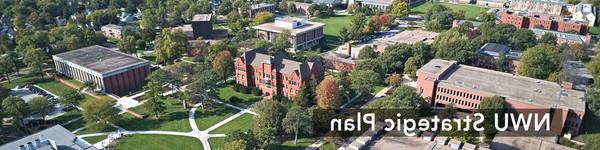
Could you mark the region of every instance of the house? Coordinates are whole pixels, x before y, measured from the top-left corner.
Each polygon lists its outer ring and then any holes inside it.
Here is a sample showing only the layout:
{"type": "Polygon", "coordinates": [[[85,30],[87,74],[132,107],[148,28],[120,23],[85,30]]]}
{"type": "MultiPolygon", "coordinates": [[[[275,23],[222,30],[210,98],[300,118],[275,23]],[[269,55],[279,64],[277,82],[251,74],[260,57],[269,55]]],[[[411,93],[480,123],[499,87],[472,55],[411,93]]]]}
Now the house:
{"type": "Polygon", "coordinates": [[[52,56],[54,63],[56,72],[77,80],[83,82],[90,82],[94,83],[94,88],[105,92],[119,95],[128,94],[128,93],[142,88],[146,81],[146,77],[150,72],[150,63],[149,61],[120,52],[111,50],[101,46],[95,45],[57,54],[52,56]]]}
{"type": "Polygon", "coordinates": [[[101,27],[101,30],[102,34],[108,37],[116,38],[117,39],[121,39],[122,37],[123,26],[113,24],[109,24],[101,27]]]}
{"type": "Polygon", "coordinates": [[[297,95],[296,91],[298,90],[311,79],[317,80],[317,82],[321,81],[324,76],[324,70],[320,62],[300,62],[289,59],[283,54],[273,55],[264,54],[259,48],[254,50],[246,51],[239,57],[235,59],[235,79],[237,84],[249,87],[257,87],[263,92],[262,96],[270,97],[274,95],[280,95],[291,98],[297,95]]]}
{"type": "Polygon", "coordinates": [[[575,90],[567,89],[557,83],[538,79],[520,76],[516,76],[512,74],[470,66],[458,64],[456,61],[452,61],[437,59],[433,59],[422,67],[417,72],[417,90],[425,100],[432,105],[440,106],[451,104],[458,109],[469,110],[473,111],[478,109],[481,102],[485,97],[499,96],[504,98],[507,106],[515,111],[524,111],[534,109],[541,113],[551,113],[553,122],[561,122],[550,125],[550,131],[536,131],[535,135],[560,135],[564,130],[574,134],[578,133],[581,126],[583,117],[586,111],[585,109],[584,92],[575,90]]]}
{"type": "Polygon", "coordinates": [[[276,19],[275,22],[266,23],[259,25],[251,27],[256,30],[257,37],[264,40],[271,41],[280,34],[290,34],[291,52],[298,50],[310,48],[317,45],[321,42],[324,37],[323,33],[324,23],[313,22],[302,19],[292,18],[284,18],[280,19],[276,19]]]}
{"type": "Polygon", "coordinates": [[[60,125],[56,125],[51,127],[24,137],[15,141],[10,142],[0,146],[0,149],[5,150],[98,150],[98,148],[94,147],[89,143],[82,139],[78,137],[70,131],[66,129],[60,125]]]}
{"type": "Polygon", "coordinates": [[[423,42],[427,44],[429,44],[433,43],[434,39],[440,33],[416,29],[418,30],[406,30],[399,33],[389,38],[385,38],[376,42],[373,46],[376,52],[380,53],[384,52],[386,47],[391,45],[398,44],[414,44],[419,42],[423,42]]]}
{"type": "Polygon", "coordinates": [[[253,4],[249,6],[247,11],[248,13],[248,18],[254,18],[255,15],[259,12],[271,12],[271,13],[275,12],[276,8],[275,4],[264,3],[260,3],[258,4],[253,4]]]}
{"type": "Polygon", "coordinates": [[[587,26],[594,26],[594,25],[596,21],[596,9],[593,5],[589,4],[586,4],[580,3],[576,5],[570,10],[573,20],[582,22],[586,22],[588,23],[587,26]]]}
{"type": "Polygon", "coordinates": [[[351,72],[354,68],[356,64],[356,60],[350,57],[352,56],[349,55],[331,51],[327,51],[329,52],[322,53],[321,56],[323,63],[324,68],[333,69],[339,71],[351,72]]]}

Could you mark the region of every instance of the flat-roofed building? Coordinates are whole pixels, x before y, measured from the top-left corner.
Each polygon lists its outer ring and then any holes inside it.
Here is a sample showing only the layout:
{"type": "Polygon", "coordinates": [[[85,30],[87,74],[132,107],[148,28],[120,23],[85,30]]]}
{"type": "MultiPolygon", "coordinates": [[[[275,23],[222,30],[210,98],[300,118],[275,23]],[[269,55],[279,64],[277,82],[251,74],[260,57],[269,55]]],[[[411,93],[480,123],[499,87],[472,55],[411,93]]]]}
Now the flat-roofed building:
{"type": "Polygon", "coordinates": [[[191,23],[193,34],[194,39],[197,39],[198,37],[202,37],[205,39],[210,38],[213,33],[213,24],[212,15],[210,14],[197,14],[193,16],[191,23]]]}
{"type": "Polygon", "coordinates": [[[30,135],[23,137],[22,138],[0,146],[0,150],[98,150],[98,148],[94,147],[89,143],[78,137],[74,134],[60,125],[56,125],[51,127],[30,135]]]}
{"type": "Polygon", "coordinates": [[[506,11],[501,11],[500,14],[500,19],[501,23],[511,24],[518,28],[535,28],[547,30],[552,30],[560,32],[576,33],[582,35],[588,34],[587,22],[573,20],[559,16],[542,15],[522,12],[506,11]]]}
{"type": "Polygon", "coordinates": [[[364,6],[369,7],[374,9],[378,9],[384,11],[390,10],[393,0],[360,0],[361,5],[364,6]]]}
{"type": "Polygon", "coordinates": [[[499,132],[494,138],[490,144],[490,149],[495,150],[577,150],[572,148],[562,145],[556,143],[556,138],[536,137],[527,136],[523,136],[516,132],[499,132]]]}
{"type": "Polygon", "coordinates": [[[373,48],[379,53],[383,53],[386,47],[390,45],[399,44],[414,44],[419,42],[423,42],[427,44],[429,44],[433,43],[434,39],[439,33],[429,31],[419,30],[407,30],[396,34],[397,35],[391,36],[393,37],[383,39],[376,42],[375,43],[373,48]]]}
{"type": "Polygon", "coordinates": [[[552,15],[561,15],[562,12],[564,7],[563,7],[565,3],[561,0],[514,0],[510,2],[510,8],[514,10],[521,11],[525,11],[531,13],[547,14],[552,15]]]}
{"type": "Polygon", "coordinates": [[[538,38],[542,37],[545,34],[551,34],[555,36],[557,40],[557,44],[567,43],[568,45],[575,44],[588,45],[591,41],[592,38],[590,34],[585,35],[581,35],[577,34],[560,32],[556,31],[539,29],[534,28],[530,30],[532,30],[536,36],[538,38]]]}
{"type": "Polygon", "coordinates": [[[506,0],[477,0],[476,3],[476,5],[484,7],[500,8],[504,8],[506,4],[507,6],[508,1],[506,0]]]}
{"type": "Polygon", "coordinates": [[[101,90],[108,93],[112,93],[120,95],[142,88],[145,82],[146,76],[150,73],[149,61],[120,52],[111,50],[101,46],[96,45],[74,50],[54,55],[52,57],[54,61],[56,72],[75,79],[82,82],[93,82],[96,89],[101,90]]]}
{"type": "Polygon", "coordinates": [[[284,18],[282,19],[276,19],[275,22],[266,23],[259,25],[251,27],[256,30],[258,38],[263,39],[268,41],[272,41],[275,37],[281,34],[291,34],[290,40],[292,51],[294,51],[309,48],[318,45],[324,37],[323,33],[324,23],[313,22],[302,19],[292,18],[284,18]]]}
{"type": "Polygon", "coordinates": [[[275,4],[263,3],[257,3],[259,4],[254,4],[249,6],[247,11],[248,13],[248,17],[250,18],[254,18],[257,13],[260,12],[268,12],[272,13],[275,12],[276,7],[275,4]]]}
{"type": "Polygon", "coordinates": [[[113,24],[109,24],[101,27],[101,30],[102,34],[108,37],[116,38],[117,39],[121,39],[122,37],[123,26],[113,24]]]}
{"type": "Polygon", "coordinates": [[[452,104],[456,108],[468,110],[475,110],[479,108],[479,104],[485,97],[500,96],[504,98],[508,106],[517,111],[521,110],[534,109],[545,110],[549,112],[555,111],[552,119],[555,124],[551,124],[551,132],[560,134],[561,131],[568,131],[577,135],[579,131],[585,111],[584,92],[562,88],[559,84],[543,80],[520,76],[516,76],[512,74],[464,65],[457,64],[457,62],[438,59],[433,59],[422,67],[417,72],[417,90],[430,104],[437,105],[443,105],[452,104]]]}

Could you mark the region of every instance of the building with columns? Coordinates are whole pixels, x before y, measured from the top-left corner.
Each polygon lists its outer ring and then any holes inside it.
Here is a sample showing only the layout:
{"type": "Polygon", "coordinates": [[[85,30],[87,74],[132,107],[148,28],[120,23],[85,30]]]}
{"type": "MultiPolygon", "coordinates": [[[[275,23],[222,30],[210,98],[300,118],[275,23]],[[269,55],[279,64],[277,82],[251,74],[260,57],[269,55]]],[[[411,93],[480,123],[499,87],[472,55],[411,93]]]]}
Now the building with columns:
{"type": "Polygon", "coordinates": [[[457,64],[457,62],[438,59],[433,59],[417,71],[417,90],[426,101],[431,104],[437,106],[441,106],[451,104],[456,108],[472,111],[479,109],[481,101],[486,97],[499,96],[505,98],[505,105],[518,112],[532,110],[541,110],[552,114],[551,125],[552,132],[560,134],[564,131],[577,134],[582,124],[583,117],[585,113],[586,104],[584,100],[584,92],[564,88],[557,83],[526,77],[480,68],[464,65],[457,64]]]}
{"type": "Polygon", "coordinates": [[[145,78],[150,72],[150,65],[149,61],[120,52],[111,50],[101,46],[95,45],[58,54],[52,56],[55,66],[56,72],[72,78],[82,82],[93,82],[96,89],[113,94],[122,95],[142,88],[145,82],[145,78]]]}
{"type": "Polygon", "coordinates": [[[271,41],[277,36],[281,34],[289,34],[292,52],[313,47],[319,44],[322,40],[324,38],[323,29],[325,25],[324,23],[315,22],[307,21],[303,19],[293,18],[284,18],[280,19],[277,19],[273,22],[266,23],[259,25],[251,27],[256,30],[257,37],[264,40],[271,41]]]}

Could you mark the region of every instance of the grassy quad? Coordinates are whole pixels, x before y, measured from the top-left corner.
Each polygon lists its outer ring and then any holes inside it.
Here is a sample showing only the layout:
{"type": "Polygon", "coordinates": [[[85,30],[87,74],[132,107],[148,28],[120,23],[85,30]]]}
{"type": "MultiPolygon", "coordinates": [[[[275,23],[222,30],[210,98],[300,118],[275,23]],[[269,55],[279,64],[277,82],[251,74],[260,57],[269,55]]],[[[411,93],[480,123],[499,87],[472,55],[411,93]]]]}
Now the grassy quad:
{"type": "Polygon", "coordinates": [[[212,150],[216,150],[224,145],[225,141],[225,138],[209,138],[208,141],[212,150]]]}
{"type": "Polygon", "coordinates": [[[251,94],[246,94],[234,91],[232,87],[234,85],[228,85],[217,89],[218,91],[218,95],[219,99],[223,101],[228,103],[237,105],[248,106],[252,104],[261,100],[261,98],[257,96],[255,96],[251,94]],[[237,97],[239,101],[231,101],[233,97],[237,97]]]}
{"type": "Polygon", "coordinates": [[[181,136],[165,135],[129,135],[119,141],[114,147],[117,150],[150,150],[148,149],[156,150],[199,150],[203,149],[202,143],[198,140],[194,138],[190,137],[181,136]]]}
{"type": "Polygon", "coordinates": [[[215,105],[208,109],[210,110],[204,111],[200,108],[197,109],[195,116],[195,120],[199,130],[205,130],[216,124],[221,121],[233,115],[238,112],[238,110],[233,108],[231,108],[221,104],[215,104],[215,105]]]}
{"type": "Polygon", "coordinates": [[[251,114],[246,113],[242,115],[212,131],[209,133],[214,134],[227,134],[234,131],[238,130],[245,131],[249,130],[253,127],[254,123],[254,116],[251,114]]]}
{"type": "Polygon", "coordinates": [[[326,40],[321,43],[325,43],[323,47],[321,47],[322,50],[329,51],[333,50],[339,46],[343,44],[339,39],[339,30],[345,27],[350,26],[353,16],[333,16],[331,17],[325,17],[313,19],[311,20],[317,22],[325,23],[326,25],[324,28],[324,33],[325,39],[326,40]]]}
{"type": "Polygon", "coordinates": [[[167,131],[188,132],[192,130],[189,124],[188,117],[188,111],[182,108],[181,101],[174,99],[166,99],[165,102],[166,108],[165,113],[162,113],[159,119],[154,118],[154,116],[149,112],[145,110],[143,105],[137,106],[131,110],[142,115],[147,116],[143,119],[139,119],[127,113],[122,114],[120,117],[116,117],[112,122],[117,125],[127,130],[134,131],[145,131],[152,130],[163,131],[167,131]]]}
{"type": "Polygon", "coordinates": [[[299,138],[296,144],[294,144],[294,139],[291,139],[283,142],[282,145],[282,149],[291,150],[303,150],[309,146],[310,145],[316,142],[316,139],[312,138],[299,138]]]}
{"type": "Polygon", "coordinates": [[[103,136],[98,136],[88,137],[82,138],[86,141],[91,144],[94,144],[99,142],[107,138],[107,135],[101,135],[103,136]]]}
{"type": "MultiPolygon", "coordinates": [[[[441,3],[440,4],[445,6],[455,11],[457,11],[461,10],[465,11],[465,19],[470,20],[474,20],[479,16],[481,12],[484,12],[488,10],[488,8],[476,6],[476,5],[461,4],[441,3]]],[[[434,4],[432,3],[425,2],[425,3],[418,4],[413,6],[410,10],[411,14],[425,14],[428,8],[432,6],[434,4]]]]}

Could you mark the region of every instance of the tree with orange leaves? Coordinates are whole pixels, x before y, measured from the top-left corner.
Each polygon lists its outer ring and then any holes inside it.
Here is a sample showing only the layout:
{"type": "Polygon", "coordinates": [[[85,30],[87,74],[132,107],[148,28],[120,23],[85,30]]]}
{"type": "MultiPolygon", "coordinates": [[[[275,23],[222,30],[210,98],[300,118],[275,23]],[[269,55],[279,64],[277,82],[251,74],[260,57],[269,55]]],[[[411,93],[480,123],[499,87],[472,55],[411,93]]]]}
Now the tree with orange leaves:
{"type": "Polygon", "coordinates": [[[326,109],[330,109],[339,107],[341,104],[341,98],[339,92],[338,86],[335,80],[331,79],[324,79],[317,87],[316,93],[317,105],[321,108],[326,109]]]}

